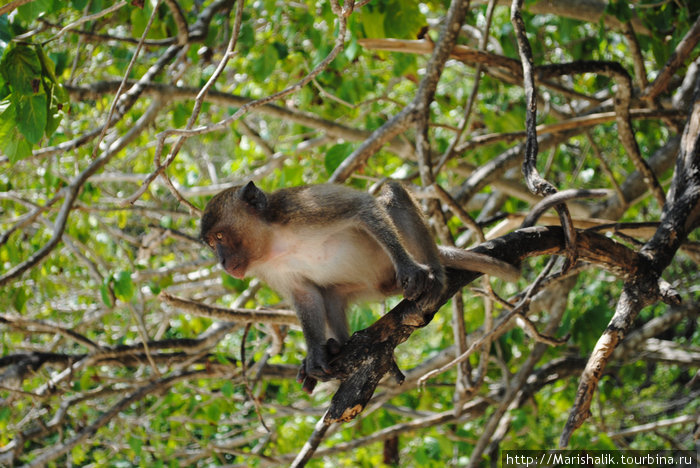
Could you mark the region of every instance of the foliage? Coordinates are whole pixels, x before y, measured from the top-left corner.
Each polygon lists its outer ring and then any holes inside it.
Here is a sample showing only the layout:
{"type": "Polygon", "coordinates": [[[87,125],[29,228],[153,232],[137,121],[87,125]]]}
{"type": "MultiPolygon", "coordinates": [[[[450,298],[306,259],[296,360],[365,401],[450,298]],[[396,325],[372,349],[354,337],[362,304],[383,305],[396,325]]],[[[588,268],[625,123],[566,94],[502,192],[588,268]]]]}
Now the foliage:
{"type": "MultiPolygon", "coordinates": [[[[349,15],[342,51],[326,66],[342,24],[331,2],[258,0],[244,3],[234,51],[198,109],[195,97],[215,73],[235,29],[236,2],[188,0],[128,2],[34,0],[0,15],[0,279],[0,375],[0,464],[124,466],[289,465],[311,434],[336,387],[322,383],[311,396],[293,379],[305,351],[299,328],[258,322],[250,326],[175,308],[158,295],[163,292],[206,304],[234,308],[283,308],[279,295],[260,284],[226,277],[197,239],[198,209],[221,188],[253,178],[266,189],[327,182],[368,137],[408,105],[419,91],[430,57],[408,42],[404,53],[368,47],[368,39],[413,40],[426,28],[426,41],[437,43],[448,5],[445,1],[372,0],[349,15]],[[169,161],[177,139],[162,132],[186,127],[192,114],[198,128],[236,117],[220,129],[189,135],[169,161]],[[242,105],[287,89],[321,66],[310,82],[268,103],[256,103],[239,116],[242,105]],[[177,42],[185,24],[190,29],[184,43],[177,42]]],[[[571,440],[571,448],[692,448],[692,418],[699,411],[697,231],[663,274],[679,291],[686,305],[647,307],[635,321],[633,330],[650,333],[616,355],[599,385],[592,417],[571,440]],[[622,437],[622,429],[685,415],[681,423],[622,437]],[[661,316],[669,319],[662,328],[644,328],[661,316]]],[[[396,429],[402,466],[466,465],[499,401],[539,343],[515,322],[459,370],[452,368],[419,390],[410,378],[401,388],[389,382],[377,392],[378,402],[352,423],[332,427],[311,466],[370,466],[382,463],[382,430],[396,429]],[[467,369],[473,410],[455,416],[454,408],[467,369]]],[[[526,4],[525,22],[536,65],[596,59],[620,63],[634,79],[634,138],[667,189],[677,150],[663,156],[685,124],[693,83],[682,82],[699,56],[695,46],[657,100],[639,100],[698,17],[697,4],[681,1],[610,2],[597,18],[581,18],[573,1],[557,16],[526,4]]],[[[608,198],[569,203],[575,218],[588,228],[602,222],[658,222],[662,208],[638,174],[634,159],[620,142],[615,118],[549,133],[548,126],[613,110],[612,101],[621,84],[599,73],[582,73],[538,83],[540,134],[552,134],[557,144],[542,144],[540,170],[558,188],[610,188],[608,198]]],[[[531,310],[529,318],[541,333],[567,338],[563,346],[548,346],[501,421],[505,432],[491,440],[496,450],[556,448],[585,361],[612,316],[623,282],[595,265],[577,269],[576,284],[558,281],[531,310]],[[560,378],[537,381],[537,375],[560,361],[560,378]]],[[[495,61],[494,56],[519,57],[508,6],[497,6],[490,23],[487,60],[479,67],[453,59],[444,67],[430,109],[429,141],[435,168],[443,153],[449,156],[435,174],[436,182],[456,197],[471,173],[522,142],[526,110],[521,79],[495,61]],[[479,89],[468,117],[464,112],[475,84],[479,89]],[[450,156],[454,141],[464,147],[450,156]]],[[[373,154],[346,183],[366,191],[385,178],[405,179],[422,200],[433,225],[444,226],[461,247],[475,241],[460,217],[426,200],[435,192],[422,191],[413,145],[417,134],[414,125],[373,154]]],[[[527,192],[514,158],[491,174],[488,184],[460,202],[482,226],[502,234],[516,227],[537,198],[527,192]]],[[[416,378],[445,363],[455,354],[454,311],[449,305],[396,352],[400,368],[416,378]]],[[[486,323],[505,314],[500,302],[465,289],[461,311],[469,337],[480,336],[486,323]]],[[[486,3],[473,1],[458,43],[475,50],[488,20],[486,3]]],[[[511,298],[535,279],[547,260],[538,258],[525,265],[518,285],[491,280],[500,297],[511,298]]],[[[355,329],[365,328],[397,301],[359,305],[350,320],[355,329]]],[[[635,250],[651,236],[648,226],[634,225],[619,238],[635,250]]]]}

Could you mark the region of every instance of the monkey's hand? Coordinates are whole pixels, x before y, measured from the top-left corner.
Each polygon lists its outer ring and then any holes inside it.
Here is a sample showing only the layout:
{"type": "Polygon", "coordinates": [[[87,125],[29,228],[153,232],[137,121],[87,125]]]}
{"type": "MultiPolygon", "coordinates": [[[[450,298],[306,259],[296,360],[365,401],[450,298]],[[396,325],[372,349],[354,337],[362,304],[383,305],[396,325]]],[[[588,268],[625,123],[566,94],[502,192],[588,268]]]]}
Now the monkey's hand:
{"type": "Polygon", "coordinates": [[[445,284],[444,272],[440,271],[433,271],[430,267],[416,263],[406,265],[397,271],[397,280],[403,291],[404,297],[409,300],[415,301],[421,309],[429,308],[435,304],[439,300],[445,284]]]}

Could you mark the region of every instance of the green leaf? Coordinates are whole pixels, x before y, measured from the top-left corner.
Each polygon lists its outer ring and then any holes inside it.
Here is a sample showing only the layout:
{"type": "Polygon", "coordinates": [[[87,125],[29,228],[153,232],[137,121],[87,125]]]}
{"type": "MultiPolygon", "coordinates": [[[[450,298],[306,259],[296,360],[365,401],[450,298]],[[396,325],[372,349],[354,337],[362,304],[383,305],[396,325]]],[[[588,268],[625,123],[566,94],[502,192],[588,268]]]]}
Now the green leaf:
{"type": "Polygon", "coordinates": [[[58,51],[54,51],[47,55],[51,60],[54,65],[55,71],[55,76],[60,76],[66,68],[68,62],[69,54],[66,52],[58,51]]]}
{"type": "Polygon", "coordinates": [[[252,73],[255,80],[259,82],[263,82],[273,73],[279,57],[277,50],[277,48],[272,45],[266,46],[262,56],[254,60],[252,64],[252,73]]]}
{"type": "Polygon", "coordinates": [[[350,61],[352,61],[356,58],[360,51],[360,48],[354,36],[353,36],[346,48],[344,52],[345,57],[350,61]]]}
{"type": "Polygon", "coordinates": [[[289,54],[289,52],[288,48],[286,44],[282,42],[277,41],[273,43],[273,47],[276,49],[279,61],[280,60],[284,60],[289,54]]]}
{"type": "Polygon", "coordinates": [[[92,378],[94,374],[92,372],[88,371],[83,373],[82,374],[80,378],[80,388],[83,389],[89,389],[93,385],[93,381],[92,378]]]}
{"type": "MultiPolygon", "coordinates": [[[[8,15],[2,15],[0,18],[0,43],[4,42],[9,43],[12,38],[12,35],[9,28],[8,15]]],[[[4,50],[3,49],[1,44],[0,46],[0,51],[4,50]]]]}
{"type": "Polygon", "coordinates": [[[325,156],[324,163],[328,174],[332,174],[339,166],[351,153],[353,149],[353,145],[350,143],[342,143],[332,146],[327,152],[325,156]]]}
{"type": "Polygon", "coordinates": [[[42,68],[43,75],[47,77],[52,83],[57,83],[55,71],[55,65],[51,59],[47,56],[42,47],[36,45],[35,49],[40,63],[42,68]]]}
{"type": "Polygon", "coordinates": [[[171,216],[167,215],[161,218],[159,223],[161,227],[168,228],[172,228],[173,224],[173,220],[171,216]]]}
{"type": "Polygon", "coordinates": [[[101,298],[104,304],[109,307],[111,307],[115,304],[113,304],[110,292],[110,284],[111,278],[107,277],[104,280],[100,288],[100,292],[101,298]]]}
{"type": "Polygon", "coordinates": [[[86,452],[87,450],[87,446],[82,444],[76,444],[71,450],[71,458],[72,462],[82,466],[87,458],[86,452]]]}
{"type": "Polygon", "coordinates": [[[158,284],[152,281],[147,284],[147,285],[152,294],[156,296],[160,293],[162,289],[161,288],[158,284]]]}
{"type": "Polygon", "coordinates": [[[2,406],[4,407],[0,407],[0,421],[9,421],[11,414],[11,410],[9,406],[2,406]]]}
{"type": "Polygon", "coordinates": [[[130,301],[134,294],[135,288],[131,276],[131,272],[127,270],[123,270],[115,275],[114,280],[114,292],[116,297],[121,300],[125,302],[130,301]]]}
{"type": "Polygon", "coordinates": [[[0,72],[5,80],[10,84],[15,92],[21,95],[30,95],[35,93],[41,74],[41,64],[38,56],[34,48],[23,44],[17,44],[8,48],[3,58],[0,62],[0,72]]]}
{"type": "Polygon", "coordinates": [[[221,388],[222,396],[223,394],[226,398],[230,398],[233,396],[234,392],[234,387],[231,381],[229,380],[225,380],[221,388]]]}
{"type": "Polygon", "coordinates": [[[384,20],[384,29],[386,37],[408,39],[415,39],[420,31],[427,23],[425,16],[421,13],[417,0],[393,0],[388,3],[384,20]]]}
{"type": "Polygon", "coordinates": [[[16,117],[16,107],[12,100],[0,101],[0,149],[9,159],[12,164],[18,161],[31,156],[32,152],[31,145],[23,135],[19,132],[16,117]]]}
{"type": "Polygon", "coordinates": [[[667,45],[661,40],[652,37],[651,42],[652,53],[657,64],[663,64],[667,61],[670,56],[670,51],[667,45]]]}
{"type": "Polygon", "coordinates": [[[51,136],[57,129],[63,117],[63,113],[61,110],[63,105],[60,100],[57,91],[62,87],[52,84],[46,88],[48,88],[47,111],[47,119],[45,133],[47,136],[51,136]]]}
{"type": "Polygon", "coordinates": [[[144,8],[132,8],[130,12],[130,16],[132,35],[137,38],[142,36],[148,23],[148,21],[152,12],[152,8],[149,1],[144,3],[144,8]]]}
{"type": "Polygon", "coordinates": [[[30,96],[22,96],[18,98],[17,117],[17,124],[20,131],[32,145],[39,142],[44,133],[47,122],[47,100],[46,95],[43,91],[30,96]]]}
{"type": "Polygon", "coordinates": [[[605,11],[606,13],[614,16],[622,22],[629,22],[633,16],[632,11],[627,1],[611,0],[606,6],[605,11]]]}
{"type": "Polygon", "coordinates": [[[254,30],[252,26],[249,21],[241,25],[241,27],[238,39],[238,46],[241,53],[247,53],[255,44],[255,35],[254,30]]]}
{"type": "Polygon", "coordinates": [[[235,290],[240,292],[244,290],[247,286],[249,284],[249,280],[243,279],[238,279],[229,275],[223,272],[221,276],[222,278],[222,284],[225,288],[235,290]]]}
{"type": "Polygon", "coordinates": [[[400,77],[409,74],[417,74],[417,66],[416,55],[412,54],[398,53],[392,53],[392,59],[394,59],[394,65],[393,72],[394,76],[400,77]]]}
{"type": "Polygon", "coordinates": [[[143,442],[142,439],[132,436],[130,436],[127,441],[129,446],[134,452],[136,456],[140,456],[142,451],[143,442]]]}
{"type": "Polygon", "coordinates": [[[173,126],[177,128],[185,126],[192,112],[191,107],[183,103],[177,103],[174,107],[172,113],[171,112],[173,126]]]}
{"type": "Polygon", "coordinates": [[[74,9],[79,10],[83,10],[87,4],[89,0],[72,0],[71,3],[74,9]]]}
{"type": "Polygon", "coordinates": [[[26,303],[29,297],[26,291],[22,286],[13,290],[11,294],[13,306],[17,312],[21,314],[25,312],[26,308],[26,303]]]}
{"type": "Polygon", "coordinates": [[[207,406],[205,413],[207,420],[213,423],[217,423],[220,418],[222,411],[218,404],[211,404],[207,406]]]}
{"type": "Polygon", "coordinates": [[[50,12],[52,8],[52,0],[34,0],[30,2],[20,6],[17,10],[17,14],[23,21],[28,23],[39,17],[42,13],[46,12],[50,12]]]}
{"type": "Polygon", "coordinates": [[[366,38],[382,38],[386,37],[384,29],[385,21],[385,14],[376,8],[372,9],[367,6],[362,9],[359,16],[358,22],[362,24],[366,38]]]}

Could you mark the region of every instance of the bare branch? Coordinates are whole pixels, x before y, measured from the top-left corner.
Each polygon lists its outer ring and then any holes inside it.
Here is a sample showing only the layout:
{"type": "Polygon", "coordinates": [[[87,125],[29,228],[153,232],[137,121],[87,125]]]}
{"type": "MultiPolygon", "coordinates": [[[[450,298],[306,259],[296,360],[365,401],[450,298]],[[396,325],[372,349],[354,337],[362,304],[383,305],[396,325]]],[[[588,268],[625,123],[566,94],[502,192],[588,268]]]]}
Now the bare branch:
{"type": "Polygon", "coordinates": [[[609,433],[608,436],[613,439],[617,439],[624,438],[641,433],[653,431],[662,428],[671,426],[697,423],[697,416],[691,415],[683,415],[673,418],[660,420],[650,423],[632,427],[613,433],[609,433]]]}
{"type": "Polygon", "coordinates": [[[663,270],[668,266],[676,251],[692,229],[697,225],[700,219],[700,80],[696,85],[694,106],[684,130],[668,201],[663,210],[660,225],[651,240],[647,242],[640,252],[640,258],[644,260],[642,269],[634,280],[626,283],[614,314],[605,332],[597,342],[584,371],[578,388],[575,402],[560,440],[561,448],[567,445],[571,435],[590,415],[590,404],[601,375],[615,348],[628,332],[633,321],[644,306],[654,303],[665,296],[659,278],[663,270]]]}
{"type": "Polygon", "coordinates": [[[20,6],[31,2],[32,0],[13,0],[8,3],[0,8],[0,16],[1,16],[10,12],[14,10],[20,6]]]}
{"type": "Polygon", "coordinates": [[[320,418],[316,424],[313,432],[296,457],[293,461],[290,467],[294,468],[303,467],[313,456],[320,443],[324,437],[331,424],[325,417],[320,418]]]}
{"type": "Polygon", "coordinates": [[[453,0],[450,5],[447,15],[436,46],[426,67],[426,71],[413,101],[378,129],[342,162],[329,179],[330,182],[342,182],[346,180],[389,140],[406,130],[415,120],[418,115],[427,115],[429,104],[433,98],[437,84],[445,63],[449,57],[458,36],[459,31],[469,5],[469,1],[453,0]]]}
{"type": "MultiPolygon", "coordinates": [[[[189,39],[189,33],[187,23],[181,8],[176,0],[164,0],[165,4],[167,5],[171,12],[178,31],[177,38],[177,44],[183,46],[188,43],[189,39]]],[[[242,0],[239,2],[242,3],[242,0]]]]}
{"type": "Polygon", "coordinates": [[[199,316],[221,319],[230,322],[244,323],[255,322],[275,324],[294,325],[298,325],[298,319],[296,315],[293,311],[285,310],[278,310],[274,311],[270,310],[230,309],[207,305],[192,301],[175,297],[166,293],[161,293],[159,298],[168,304],[199,316]]]}
{"type": "Polygon", "coordinates": [[[700,16],[679,43],[671,56],[662,70],[657,76],[649,88],[645,89],[641,97],[648,100],[652,100],[660,94],[665,91],[671,79],[679,67],[683,64],[700,40],[700,16]]]}
{"type": "MultiPolygon", "coordinates": [[[[46,42],[54,40],[60,37],[68,31],[77,27],[87,22],[92,21],[111,13],[127,5],[126,1],[123,0],[97,13],[91,15],[87,15],[82,17],[78,20],[64,27],[56,34],[47,41],[46,42]]],[[[135,55],[136,57],[138,54],[138,48],[135,55]]],[[[150,29],[147,26],[146,30],[150,29]]],[[[153,15],[150,17],[153,18],[153,15]]]]}

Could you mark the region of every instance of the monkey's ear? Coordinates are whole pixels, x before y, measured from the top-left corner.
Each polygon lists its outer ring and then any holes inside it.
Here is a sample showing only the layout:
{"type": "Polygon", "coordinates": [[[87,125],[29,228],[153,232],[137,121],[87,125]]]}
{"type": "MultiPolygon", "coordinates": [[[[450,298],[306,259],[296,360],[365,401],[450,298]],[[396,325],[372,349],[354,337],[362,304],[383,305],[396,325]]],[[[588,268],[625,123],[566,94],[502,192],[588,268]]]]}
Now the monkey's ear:
{"type": "Polygon", "coordinates": [[[241,189],[240,194],[241,199],[254,208],[258,211],[261,211],[266,208],[267,204],[267,198],[266,194],[255,185],[253,181],[251,181],[241,189]]]}

